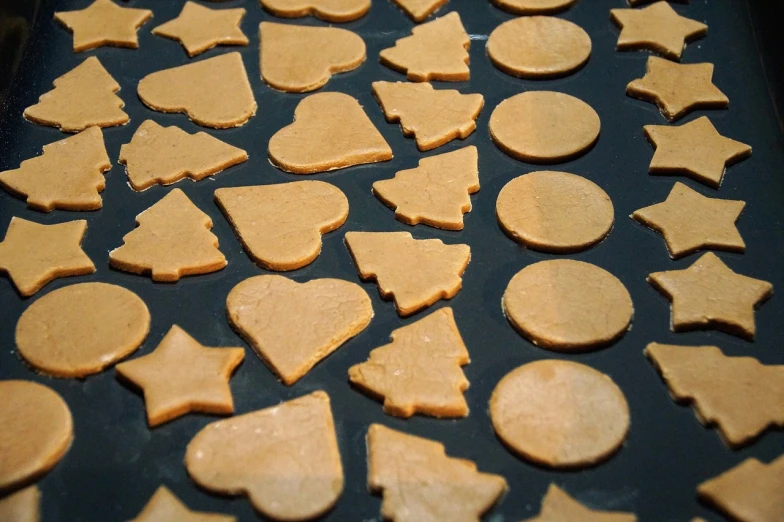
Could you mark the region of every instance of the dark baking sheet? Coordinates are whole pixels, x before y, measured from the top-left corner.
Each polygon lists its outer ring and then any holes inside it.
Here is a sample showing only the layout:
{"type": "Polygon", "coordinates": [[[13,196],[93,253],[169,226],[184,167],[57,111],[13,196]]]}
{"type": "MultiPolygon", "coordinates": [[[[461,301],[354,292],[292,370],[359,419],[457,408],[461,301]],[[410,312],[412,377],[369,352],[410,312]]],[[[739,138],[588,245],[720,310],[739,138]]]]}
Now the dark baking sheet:
{"type": "MultiPolygon", "coordinates": [[[[371,349],[387,342],[390,331],[424,316],[399,319],[392,303],[380,300],[375,284],[362,283],[372,298],[376,316],[370,326],[290,388],[282,385],[251,351],[231,382],[238,414],[251,411],[322,388],[331,395],[346,478],[345,491],[326,521],[378,520],[380,499],[367,493],[364,437],[369,424],[375,422],[442,441],[451,455],[475,460],[481,470],[504,475],[511,491],[488,515],[486,520],[514,522],[535,515],[548,483],[555,482],[590,507],[637,512],[640,521],[686,521],[697,515],[713,521],[721,519],[696,501],[695,485],[753,456],[768,462],[784,450],[784,432],[771,432],[739,452],[726,448],[715,430],[702,428],[690,408],[673,404],[660,378],[641,353],[646,343],[715,344],[731,355],[753,355],[768,364],[784,364],[780,325],[784,302],[777,294],[757,312],[758,334],[754,343],[717,332],[670,333],[668,302],[644,281],[648,272],[688,267],[697,255],[671,262],[660,236],[627,218],[635,209],[664,200],[676,178],[648,176],[647,167],[653,151],[642,135],[642,125],[666,123],[653,105],[624,96],[625,84],[643,74],[648,53],[615,53],[617,31],[609,19],[609,8],[624,6],[623,0],[583,0],[561,15],[585,28],[594,41],[589,65],[569,78],[540,82],[515,79],[496,70],[485,56],[484,39],[498,24],[513,17],[482,0],[452,0],[441,12],[458,10],[471,37],[471,81],[439,85],[485,95],[485,106],[474,135],[422,155],[396,124],[387,124],[369,89],[373,80],[402,80],[402,76],[378,64],[378,52],[409,32],[414,24],[386,0],[375,0],[369,15],[346,25],[366,39],[368,61],[357,70],[334,77],[323,90],[345,92],[357,97],[395,152],[393,161],[313,176],[339,186],[350,199],[348,223],[325,237],[323,253],[312,265],[289,274],[298,281],[327,276],[359,281],[342,236],[349,230],[410,231],[417,237],[470,244],[473,253],[461,293],[430,308],[452,306],[473,361],[464,371],[472,384],[467,393],[471,416],[455,421],[418,417],[403,421],[383,414],[380,404],[352,389],[347,382],[347,367],[364,360],[371,349]],[[494,209],[498,190],[513,177],[541,168],[508,158],[489,141],[487,127],[490,113],[500,101],[523,90],[561,90],[589,102],[602,118],[602,134],[595,148],[583,157],[554,167],[591,178],[606,190],[615,204],[616,224],[610,236],[594,249],[570,257],[595,263],[617,275],[629,289],[636,307],[633,328],[622,340],[599,352],[565,356],[539,349],[518,335],[501,314],[500,300],[509,278],[526,265],[552,256],[526,251],[509,240],[497,226],[494,209]],[[495,438],[486,409],[490,393],[500,378],[517,365],[544,358],[564,358],[582,362],[611,375],[626,393],[632,416],[631,432],[622,450],[603,465],[578,472],[555,472],[535,467],[510,454],[495,438]],[[416,165],[419,158],[470,144],[479,147],[481,187],[461,233],[403,225],[370,191],[373,182],[416,165]]],[[[43,520],[126,520],[135,517],[158,486],[165,483],[192,508],[237,514],[241,520],[259,519],[244,498],[227,499],[199,490],[189,479],[182,462],[187,442],[214,417],[192,414],[155,429],[147,429],[142,397],[120,384],[111,370],[82,381],[49,379],[31,372],[15,354],[14,326],[30,302],[57,288],[84,281],[107,281],[131,289],[144,299],[153,315],[150,335],[136,355],[149,354],[174,322],[208,346],[245,345],[225,320],[225,297],[236,283],[264,271],[252,263],[213,202],[213,191],[219,187],[274,183],[305,179],[279,171],[268,163],[265,149],[272,134],[291,121],[294,108],[303,95],[275,93],[259,79],[257,27],[260,20],[271,19],[254,0],[230,0],[217,7],[244,7],[249,11],[242,25],[252,42],[247,48],[215,48],[199,58],[240,49],[259,105],[259,113],[242,128],[208,132],[249,152],[251,160],[205,181],[176,183],[213,221],[229,266],[219,272],[166,285],[108,268],[107,255],[134,226],[134,217],[173,188],[156,186],[143,193],[133,193],[119,164],[107,173],[103,209],[96,212],[34,212],[21,201],[0,190],[0,232],[15,215],[46,224],[84,218],[90,222],[83,247],[98,266],[95,275],[55,280],[30,299],[21,298],[6,278],[0,278],[0,378],[32,379],[52,386],[67,400],[75,420],[75,442],[63,461],[39,482],[43,492],[43,520]]],[[[777,292],[784,287],[784,188],[782,138],[745,2],[734,0],[696,0],[675,10],[709,24],[709,36],[687,47],[683,62],[715,62],[714,82],[731,98],[729,110],[697,111],[678,123],[708,114],[720,132],[754,146],[752,158],[730,169],[719,192],[677,177],[704,194],[748,201],[738,226],[747,244],[746,254],[719,254],[737,272],[773,282],[777,292]]],[[[192,131],[203,130],[180,115],[166,115],[146,109],[134,93],[138,80],[150,72],[190,62],[179,43],[150,34],[151,28],[178,15],[183,2],[132,0],[126,5],[153,9],[155,17],[140,30],[140,50],[106,48],[74,55],[69,34],[53,20],[53,11],[88,6],[89,0],[22,2],[4,9],[22,28],[21,58],[3,69],[3,81],[10,85],[0,120],[0,171],[17,167],[22,160],[39,155],[43,145],[64,137],[58,130],[25,122],[21,115],[58,77],[94,54],[121,85],[131,124],[104,130],[109,157],[116,162],[120,147],[146,118],[192,131]]],[[[295,23],[324,25],[308,17],[295,23]]]]}

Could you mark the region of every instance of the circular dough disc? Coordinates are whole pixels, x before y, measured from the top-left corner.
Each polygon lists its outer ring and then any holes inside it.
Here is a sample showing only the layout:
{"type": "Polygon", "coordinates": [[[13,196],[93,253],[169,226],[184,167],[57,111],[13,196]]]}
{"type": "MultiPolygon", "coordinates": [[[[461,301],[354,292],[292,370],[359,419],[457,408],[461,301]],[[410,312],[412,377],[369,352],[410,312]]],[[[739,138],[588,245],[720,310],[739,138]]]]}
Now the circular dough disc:
{"type": "Polygon", "coordinates": [[[489,57],[496,67],[508,74],[524,78],[545,78],[566,75],[583,66],[587,61],[591,52],[591,40],[587,33],[579,26],[569,21],[554,17],[544,16],[529,16],[510,20],[497,27],[491,34],[487,42],[486,48],[489,57]]]}
{"type": "Polygon", "coordinates": [[[598,185],[583,177],[563,172],[541,171],[520,176],[507,183],[500,192],[496,205],[497,218],[504,231],[516,241],[532,249],[546,252],[561,253],[577,252],[591,247],[603,239],[611,230],[614,218],[614,210],[610,198],[598,185]]]}
{"type": "Polygon", "coordinates": [[[567,8],[576,3],[576,0],[491,0],[496,6],[511,13],[528,15],[558,12],[567,8]]]}
{"type": "Polygon", "coordinates": [[[102,283],[82,283],[55,290],[33,303],[21,316],[16,326],[16,342],[20,355],[37,370],[58,377],[82,377],[99,372],[135,351],[146,338],[150,324],[150,314],[145,304],[136,294],[119,286],[102,283]]]}
{"type": "Polygon", "coordinates": [[[608,376],[584,365],[568,361],[544,360],[523,365],[508,373],[497,385],[490,398],[490,416],[495,431],[506,445],[521,456],[539,464],[555,468],[571,468],[588,466],[604,460],[620,448],[627,435],[630,423],[629,407],[622,391],[608,376]]]}
{"type": "Polygon", "coordinates": [[[599,117],[595,111],[583,101],[566,94],[549,91],[530,91],[516,95],[505,100],[496,107],[491,116],[489,126],[490,135],[498,147],[511,156],[521,160],[536,163],[549,163],[561,161],[577,156],[591,147],[598,138],[601,126],[599,117]]]}
{"type": "Polygon", "coordinates": [[[592,264],[573,260],[564,259],[542,261],[528,266],[516,274],[511,280],[504,294],[502,303],[505,314],[514,327],[539,346],[556,351],[583,351],[604,346],[619,338],[627,331],[633,315],[633,307],[630,295],[622,283],[610,273],[592,264]]]}

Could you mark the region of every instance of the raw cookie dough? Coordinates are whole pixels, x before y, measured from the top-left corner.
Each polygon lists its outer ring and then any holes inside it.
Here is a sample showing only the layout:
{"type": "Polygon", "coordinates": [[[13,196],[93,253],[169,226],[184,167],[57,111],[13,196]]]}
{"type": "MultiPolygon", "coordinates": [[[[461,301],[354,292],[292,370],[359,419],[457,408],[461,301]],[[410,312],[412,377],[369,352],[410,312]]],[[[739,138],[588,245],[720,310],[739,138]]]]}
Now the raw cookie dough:
{"type": "Polygon", "coordinates": [[[368,12],[371,6],[371,0],[261,0],[262,6],[276,16],[288,18],[297,18],[311,15],[328,22],[348,22],[362,17],[368,12]]]}
{"type": "Polygon", "coordinates": [[[491,32],[486,45],[487,54],[496,67],[507,74],[523,78],[540,79],[567,75],[581,68],[588,60],[591,53],[591,39],[581,27],[567,20],[548,16],[526,16],[512,19],[503,23],[491,32]]]}
{"type": "Polygon", "coordinates": [[[490,417],[496,433],[508,448],[526,459],[543,466],[554,468],[574,468],[590,466],[606,459],[620,448],[626,437],[630,424],[629,408],[623,393],[610,377],[582,364],[558,360],[541,360],[520,366],[503,377],[494,390],[490,400],[490,417]]]}
{"type": "Polygon", "coordinates": [[[140,513],[131,522],[236,522],[236,517],[228,515],[192,511],[177,498],[169,489],[164,486],[160,486],[140,513]]]}
{"type": "Polygon", "coordinates": [[[138,45],[137,31],[153,14],[151,10],[122,7],[109,0],[95,0],[91,5],[84,9],[71,11],[55,12],[54,18],[73,33],[73,52],[80,52],[106,45],[136,49],[138,45]]]}
{"type": "Polygon", "coordinates": [[[394,4],[398,6],[402,10],[415,22],[422,22],[429,16],[435,12],[448,2],[448,0],[392,0],[394,4]]]}
{"type": "Polygon", "coordinates": [[[527,520],[529,522],[636,522],[637,518],[634,514],[614,511],[608,511],[594,510],[586,507],[574,499],[556,485],[551,483],[542,501],[541,510],[538,516],[527,520]]]}
{"type": "Polygon", "coordinates": [[[541,171],[519,176],[506,184],[500,192],[496,204],[497,219],[504,232],[517,242],[534,250],[555,253],[569,253],[584,250],[595,245],[609,234],[614,220],[614,208],[609,196],[596,184],[583,177],[563,172],[541,171]]]}
{"type": "Polygon", "coordinates": [[[249,256],[259,265],[269,270],[283,271],[294,270],[308,265],[319,256],[322,246],[322,234],[335,230],[344,224],[349,214],[349,203],[344,193],[333,185],[320,181],[310,180],[269,185],[223,188],[215,190],[215,201],[231,224],[249,256]]]}
{"type": "Polygon", "coordinates": [[[310,174],[349,167],[356,165],[392,160],[392,150],[367,116],[355,98],[337,91],[310,95],[300,101],[294,113],[294,122],[275,133],[269,141],[269,157],[273,164],[285,171],[296,174],[310,174]]]}
{"type": "Polygon", "coordinates": [[[40,522],[40,500],[41,494],[39,488],[33,485],[0,499],[0,520],[8,522],[40,522]]]}
{"type": "Polygon", "coordinates": [[[324,391],[315,392],[268,408],[209,424],[192,439],[186,450],[185,464],[189,474],[196,483],[207,490],[228,495],[247,495],[254,508],[265,516],[278,520],[290,521],[311,519],[328,512],[342,494],[344,479],[329,397],[324,391]]]}
{"type": "Polygon", "coordinates": [[[596,349],[610,344],[625,334],[629,327],[633,314],[633,306],[630,295],[621,281],[607,271],[589,263],[568,259],[558,259],[537,262],[524,268],[512,278],[503,296],[502,305],[505,314],[514,327],[538,346],[555,351],[572,352],[596,349]]]}
{"type": "Polygon", "coordinates": [[[708,26],[700,22],[681,16],[665,1],[658,1],[650,6],[640,9],[617,8],[611,10],[611,20],[622,29],[616,47],[619,51],[629,50],[648,49],[657,52],[670,59],[679,60],[686,43],[707,34],[708,26]]]}
{"type": "Polygon", "coordinates": [[[240,28],[240,24],[246,12],[245,8],[225,9],[212,9],[188,0],[178,17],[154,28],[151,33],[173,39],[179,40],[190,57],[195,56],[219,45],[229,46],[234,45],[246,46],[250,41],[240,28]]]}
{"type": "Polygon", "coordinates": [[[599,117],[595,111],[583,101],[566,94],[549,91],[527,91],[509,98],[501,102],[492,113],[489,124],[490,135],[497,146],[508,155],[520,160],[535,163],[551,163],[564,161],[580,155],[590,148],[598,139],[601,125],[599,117]]]}
{"type": "Polygon", "coordinates": [[[575,4],[577,0],[491,0],[491,3],[504,10],[519,15],[530,15],[552,13],[564,10],[575,4]]]}
{"type": "Polygon", "coordinates": [[[260,26],[260,39],[261,45],[260,60],[261,76],[266,83],[275,89],[287,92],[307,92],[319,89],[327,83],[333,74],[353,70],[360,66],[366,60],[366,47],[364,41],[354,32],[344,29],[332,27],[318,27],[262,22],[260,26]]]}
{"type": "Polygon", "coordinates": [[[249,278],[241,282],[230,291],[226,301],[227,312],[230,323],[286,385],[292,385],[320,361],[367,327],[374,314],[369,296],[359,285],[338,279],[315,279],[301,284],[280,275],[263,275],[249,278]]]}

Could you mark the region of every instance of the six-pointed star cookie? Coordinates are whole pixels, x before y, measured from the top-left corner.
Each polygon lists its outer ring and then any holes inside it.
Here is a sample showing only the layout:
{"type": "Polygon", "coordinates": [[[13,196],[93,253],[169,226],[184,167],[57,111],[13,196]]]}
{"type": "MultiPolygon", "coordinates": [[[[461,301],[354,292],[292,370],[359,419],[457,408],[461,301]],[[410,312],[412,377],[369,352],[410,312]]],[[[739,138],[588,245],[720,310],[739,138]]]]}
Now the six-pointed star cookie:
{"type": "Polygon", "coordinates": [[[248,45],[249,40],[240,28],[240,23],[246,12],[245,8],[225,9],[211,9],[200,5],[194,2],[188,1],[184,6],[179,16],[172,20],[154,28],[151,33],[180,41],[190,57],[197,55],[219,45],[248,45]]]}
{"type": "Polygon", "coordinates": [[[199,412],[215,414],[233,414],[233,400],[229,384],[231,374],[244,358],[244,348],[206,348],[175,324],[152,353],[116,366],[118,374],[143,390],[149,427],[154,427],[190,412],[199,412]]]}
{"type": "Polygon", "coordinates": [[[714,328],[752,340],[755,333],[754,309],[772,294],[773,285],[768,282],[737,274],[728,267],[714,253],[706,253],[687,269],[658,272],[649,275],[648,282],[672,300],[671,325],[674,332],[705,328],[714,328]]]}
{"type": "Polygon", "coordinates": [[[709,119],[704,116],[681,126],[668,126],[648,125],[643,128],[646,136],[656,149],[649,168],[650,174],[677,174],[682,173],[696,180],[715,188],[720,187],[726,167],[751,155],[752,149],[749,145],[730,139],[719,134],[709,119]]]}
{"type": "Polygon", "coordinates": [[[161,485],[140,513],[130,522],[157,522],[166,521],[189,522],[236,522],[236,517],[222,514],[201,512],[192,511],[175,496],[169,489],[161,485]]]}
{"type": "Polygon", "coordinates": [[[110,0],[97,0],[88,7],[82,10],[55,12],[55,19],[73,32],[73,44],[74,52],[79,52],[106,45],[131,48],[138,48],[137,30],[153,15],[152,11],[145,9],[126,8],[115,4],[110,0]]]}
{"type": "Polygon", "coordinates": [[[712,83],[713,63],[680,64],[658,57],[652,56],[648,58],[646,74],[643,78],[634,80],[627,85],[627,95],[655,103],[663,114],[669,121],[674,121],[693,109],[702,108],[726,108],[729,103],[728,98],[712,83]]]}

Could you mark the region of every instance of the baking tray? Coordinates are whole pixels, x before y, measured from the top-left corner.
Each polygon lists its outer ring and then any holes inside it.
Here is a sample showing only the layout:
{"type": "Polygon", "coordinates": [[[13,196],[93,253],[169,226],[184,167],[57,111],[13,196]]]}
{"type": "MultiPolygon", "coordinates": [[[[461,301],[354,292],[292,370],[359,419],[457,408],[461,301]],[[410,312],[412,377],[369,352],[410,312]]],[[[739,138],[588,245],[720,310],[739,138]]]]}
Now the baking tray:
{"type": "MultiPolygon", "coordinates": [[[[345,492],[324,521],[378,521],[381,499],[366,492],[366,427],[375,422],[443,442],[451,455],[475,460],[481,470],[505,476],[511,489],[485,520],[515,522],[535,515],[548,484],[554,482],[591,507],[635,512],[643,522],[685,521],[699,515],[709,520],[721,520],[696,500],[695,485],[753,456],[767,462],[784,451],[784,433],[774,430],[741,451],[728,450],[715,430],[702,427],[689,407],[676,405],[642,351],[648,342],[719,345],[728,355],[751,355],[768,364],[784,364],[781,333],[784,299],[776,294],[757,311],[758,335],[753,343],[718,332],[670,333],[668,302],[644,280],[649,272],[685,268],[698,256],[671,261],[660,236],[627,218],[634,210],[664,200],[674,181],[682,181],[704,194],[748,202],[738,225],[747,245],[746,254],[719,254],[733,270],[784,287],[784,189],[782,137],[746,3],[736,0],[696,0],[675,10],[709,24],[708,36],[688,46],[683,62],[715,62],[714,83],[731,98],[729,110],[695,111],[678,124],[708,114],[721,133],[754,146],[753,156],[730,169],[718,192],[681,177],[652,177],[646,171],[653,151],[643,136],[642,125],[667,123],[654,106],[625,96],[626,83],[643,75],[648,53],[616,53],[617,30],[609,20],[609,8],[624,6],[623,0],[582,0],[560,16],[582,25],[592,38],[593,50],[588,66],[567,78],[532,82],[507,76],[494,68],[485,54],[485,38],[497,25],[513,17],[482,0],[452,0],[440,13],[458,10],[471,37],[471,81],[438,85],[485,95],[476,133],[424,154],[393,124],[387,123],[369,88],[373,80],[403,80],[402,75],[378,64],[378,52],[411,31],[413,23],[387,0],[375,0],[369,15],[343,26],[363,36],[369,60],[355,71],[333,77],[322,91],[340,91],[356,96],[394,151],[393,161],[312,176],[337,185],[351,201],[347,224],[324,237],[324,250],[315,263],[287,275],[299,281],[328,276],[360,282],[343,239],[348,230],[411,231],[415,236],[471,245],[472,259],[457,297],[430,307],[451,306],[473,361],[464,370],[471,384],[466,396],[472,413],[464,420],[398,419],[383,414],[380,404],[350,387],[346,369],[365,359],[371,349],[388,342],[390,331],[425,315],[399,319],[392,303],[380,299],[374,283],[361,283],[372,299],[375,316],[369,327],[325,360],[291,388],[281,384],[250,349],[231,383],[238,415],[321,389],[330,393],[345,473],[345,492]],[[527,264],[556,257],[525,250],[507,238],[497,225],[494,208],[499,189],[513,177],[542,168],[508,158],[490,142],[486,125],[496,104],[524,90],[559,90],[586,100],[602,118],[602,135],[590,153],[552,168],[583,175],[601,185],[614,202],[616,222],[612,234],[597,247],[569,257],[595,263],[621,278],[636,305],[633,327],[620,341],[601,351],[564,356],[537,348],[514,331],[503,316],[499,300],[510,278],[527,264]],[[508,452],[494,436],[486,407],[492,390],[501,377],[518,365],[545,358],[577,360],[610,375],[625,392],[631,411],[631,430],[625,446],[604,464],[584,471],[558,472],[535,467],[508,452]],[[414,166],[422,158],[471,144],[479,148],[481,189],[460,233],[404,224],[370,192],[372,183],[414,166]]],[[[193,509],[231,513],[243,520],[260,520],[244,497],[229,499],[203,492],[190,481],[182,462],[187,442],[215,416],[189,415],[150,431],[141,396],[117,382],[113,369],[82,381],[51,379],[34,374],[15,354],[14,326],[26,306],[55,289],[78,282],[105,281],[126,287],[145,299],[153,317],[149,336],[135,356],[151,352],[172,324],[179,324],[207,346],[246,345],[225,320],[225,295],[246,277],[266,273],[250,260],[212,200],[215,188],[294,181],[306,178],[284,173],[269,164],[265,148],[273,133],[291,122],[294,108],[304,95],[276,93],[259,80],[257,24],[271,18],[255,0],[230,0],[215,7],[244,7],[249,11],[241,26],[252,41],[248,47],[211,49],[198,59],[240,49],[260,109],[243,128],[208,132],[249,152],[250,161],[197,184],[187,180],[176,183],[211,219],[229,265],[222,271],[165,284],[109,268],[107,255],[135,225],[134,217],[174,188],[157,186],[138,194],[128,187],[123,167],[116,164],[120,147],[146,118],[194,132],[202,129],[183,116],[151,112],[136,98],[136,84],[147,73],[190,62],[178,42],[151,35],[151,28],[178,15],[183,1],[132,0],[126,5],[153,9],[155,17],[139,30],[139,50],[108,48],[73,54],[70,34],[53,20],[53,11],[82,8],[89,0],[44,0],[5,7],[21,28],[20,58],[4,68],[2,81],[10,85],[0,119],[0,171],[17,167],[22,160],[39,155],[42,146],[65,136],[57,130],[24,121],[22,110],[51,88],[53,80],[94,54],[119,83],[131,123],[103,131],[108,152],[115,165],[107,175],[101,211],[37,213],[0,190],[0,230],[5,231],[12,215],[45,223],[88,219],[84,248],[98,268],[94,275],[56,280],[30,299],[21,298],[6,278],[0,278],[0,376],[45,382],[62,394],[74,414],[75,442],[65,458],[41,480],[43,521],[129,520],[139,512],[159,485],[165,484],[193,509]]],[[[325,25],[307,17],[295,23],[325,25]]]]}

